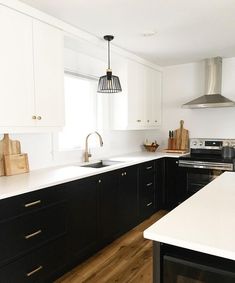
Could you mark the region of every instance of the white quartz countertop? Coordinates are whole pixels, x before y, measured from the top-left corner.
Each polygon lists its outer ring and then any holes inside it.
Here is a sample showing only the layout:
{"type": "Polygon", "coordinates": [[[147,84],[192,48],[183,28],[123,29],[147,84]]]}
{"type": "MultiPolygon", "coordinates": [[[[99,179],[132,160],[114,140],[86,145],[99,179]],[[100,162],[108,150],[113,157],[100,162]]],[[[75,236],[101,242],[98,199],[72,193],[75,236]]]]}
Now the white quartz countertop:
{"type": "MultiPolygon", "coordinates": [[[[137,152],[133,153],[124,155],[111,158],[107,158],[110,160],[121,161],[120,163],[113,165],[101,168],[96,168],[80,167],[82,164],[81,163],[64,166],[47,168],[38,170],[31,171],[30,173],[5,177],[7,176],[0,177],[0,199],[6,198],[48,187],[60,184],[87,177],[122,168],[144,162],[165,157],[179,157],[179,154],[171,154],[160,152],[150,153],[152,152],[137,152]]],[[[96,161],[90,162],[92,163],[96,161]]]]}
{"type": "Polygon", "coordinates": [[[177,207],[161,219],[144,231],[144,238],[189,249],[213,255],[235,260],[235,173],[231,172],[225,172],[190,198],[177,207]]]}

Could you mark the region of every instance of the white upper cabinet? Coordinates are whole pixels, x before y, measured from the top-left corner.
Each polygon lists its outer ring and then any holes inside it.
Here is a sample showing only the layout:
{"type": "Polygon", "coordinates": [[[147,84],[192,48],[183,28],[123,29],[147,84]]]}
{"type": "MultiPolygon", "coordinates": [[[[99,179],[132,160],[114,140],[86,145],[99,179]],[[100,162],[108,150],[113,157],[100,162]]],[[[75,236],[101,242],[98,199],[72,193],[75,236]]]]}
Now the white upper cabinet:
{"type": "Polygon", "coordinates": [[[137,63],[133,61],[129,61],[128,64],[128,74],[127,79],[128,79],[127,83],[128,87],[127,93],[128,91],[128,128],[142,128],[144,124],[145,114],[143,110],[144,109],[145,99],[144,95],[145,87],[145,70],[144,66],[137,63]]]}
{"type": "Polygon", "coordinates": [[[0,5],[0,35],[1,39],[0,50],[0,97],[1,101],[0,106],[0,131],[18,132],[23,131],[27,132],[48,127],[62,127],[64,123],[63,78],[63,34],[61,30],[46,24],[20,13],[0,5]]]}
{"type": "Polygon", "coordinates": [[[64,126],[64,100],[63,87],[64,75],[63,68],[64,70],[63,55],[63,34],[60,30],[49,25],[36,20],[34,20],[33,23],[34,68],[35,90],[35,114],[40,120],[39,126],[64,126]]]}
{"type": "Polygon", "coordinates": [[[33,67],[33,60],[32,23],[32,19],[28,17],[0,5],[0,36],[1,40],[0,47],[0,113],[0,126],[26,126],[33,125],[33,122],[31,118],[34,113],[34,90],[33,67]]]}
{"type": "Polygon", "coordinates": [[[122,93],[113,94],[110,98],[110,106],[111,128],[117,130],[124,130],[153,129],[158,128],[161,124],[161,111],[162,107],[161,103],[162,83],[162,74],[161,72],[146,66],[131,60],[119,60],[119,64],[115,64],[115,70],[120,71],[115,75],[119,75],[123,91],[122,93]]]}
{"type": "Polygon", "coordinates": [[[147,68],[146,74],[146,94],[145,99],[146,103],[145,110],[145,124],[146,124],[148,128],[155,128],[161,125],[162,105],[162,99],[161,95],[162,91],[162,73],[159,71],[155,70],[151,68],[147,68]]]}

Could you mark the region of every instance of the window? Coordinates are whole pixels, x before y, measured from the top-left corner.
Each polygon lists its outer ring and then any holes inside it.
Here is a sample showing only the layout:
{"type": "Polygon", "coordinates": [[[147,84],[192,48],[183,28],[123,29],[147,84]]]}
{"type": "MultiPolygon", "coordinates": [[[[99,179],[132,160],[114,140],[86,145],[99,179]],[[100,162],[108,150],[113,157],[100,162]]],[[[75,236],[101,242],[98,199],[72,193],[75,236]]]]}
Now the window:
{"type": "Polygon", "coordinates": [[[77,75],[71,74],[66,72],[64,76],[65,102],[65,126],[62,132],[59,133],[58,146],[60,150],[70,150],[82,148],[84,144],[87,134],[97,129],[97,80],[92,78],[87,78],[77,75]]]}

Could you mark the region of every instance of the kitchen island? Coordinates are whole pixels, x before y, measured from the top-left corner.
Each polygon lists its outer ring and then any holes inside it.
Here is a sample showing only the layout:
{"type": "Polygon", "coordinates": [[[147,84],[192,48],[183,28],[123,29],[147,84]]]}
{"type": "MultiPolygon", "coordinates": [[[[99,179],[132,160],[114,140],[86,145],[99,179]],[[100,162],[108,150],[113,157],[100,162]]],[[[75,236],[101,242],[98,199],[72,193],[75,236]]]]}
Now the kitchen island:
{"type": "Polygon", "coordinates": [[[191,282],[203,283],[214,282],[235,282],[235,173],[227,172],[217,178],[160,220],[144,231],[144,238],[154,241],[154,264],[153,268],[154,278],[154,282],[161,283],[178,282],[182,283],[191,282]],[[170,277],[167,273],[171,273],[170,277]]]}

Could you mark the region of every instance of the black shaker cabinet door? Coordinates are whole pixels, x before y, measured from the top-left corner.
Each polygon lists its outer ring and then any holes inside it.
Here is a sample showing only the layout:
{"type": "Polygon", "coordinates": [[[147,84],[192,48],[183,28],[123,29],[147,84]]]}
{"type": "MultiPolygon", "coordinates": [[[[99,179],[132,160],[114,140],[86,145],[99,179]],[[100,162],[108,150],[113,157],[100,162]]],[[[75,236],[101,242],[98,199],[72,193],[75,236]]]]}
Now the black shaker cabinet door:
{"type": "Polygon", "coordinates": [[[171,209],[175,207],[183,201],[185,196],[186,184],[186,177],[185,172],[182,168],[178,166],[178,158],[166,158],[165,161],[165,194],[166,207],[167,209],[171,209]]]}
{"type": "Polygon", "coordinates": [[[97,191],[96,180],[91,177],[88,180],[88,178],[68,183],[67,193],[68,197],[69,216],[68,227],[68,250],[69,262],[73,259],[77,260],[86,257],[96,249],[97,239],[97,191]]]}
{"type": "Polygon", "coordinates": [[[138,170],[137,166],[132,166],[130,167],[126,167],[119,171],[118,197],[118,214],[119,232],[124,233],[134,227],[138,223],[139,211],[138,187],[137,183],[138,177],[138,170]]]}
{"type": "Polygon", "coordinates": [[[109,172],[105,174],[100,175],[97,181],[98,190],[99,194],[99,226],[100,238],[101,246],[111,241],[116,238],[118,231],[117,217],[118,215],[117,199],[118,187],[118,175],[117,171],[112,171],[114,172],[109,172]]]}

